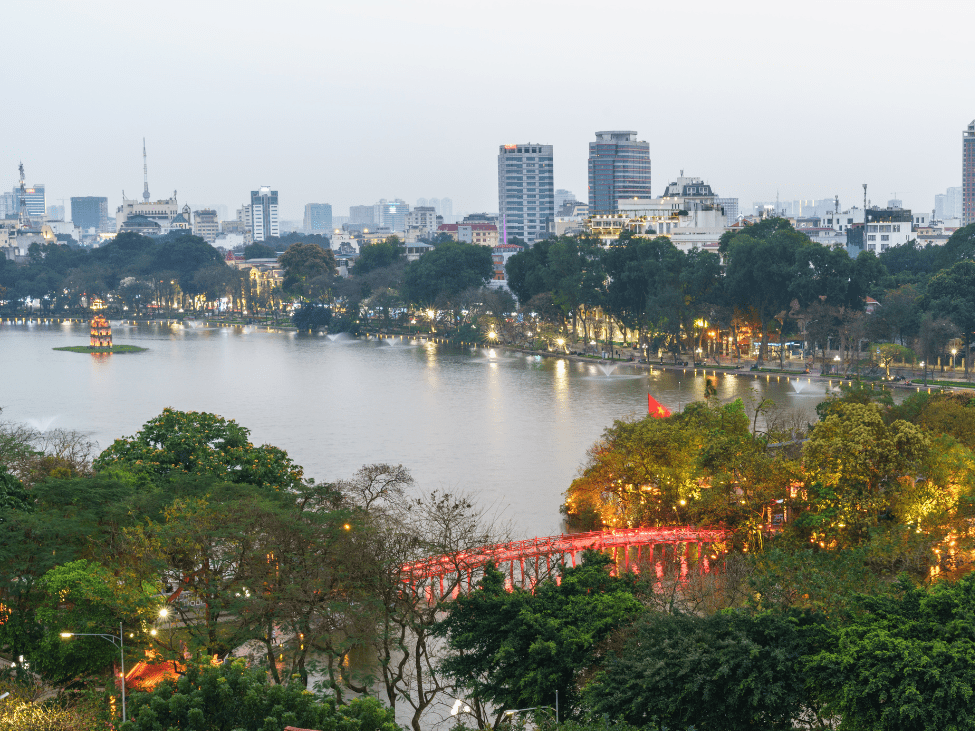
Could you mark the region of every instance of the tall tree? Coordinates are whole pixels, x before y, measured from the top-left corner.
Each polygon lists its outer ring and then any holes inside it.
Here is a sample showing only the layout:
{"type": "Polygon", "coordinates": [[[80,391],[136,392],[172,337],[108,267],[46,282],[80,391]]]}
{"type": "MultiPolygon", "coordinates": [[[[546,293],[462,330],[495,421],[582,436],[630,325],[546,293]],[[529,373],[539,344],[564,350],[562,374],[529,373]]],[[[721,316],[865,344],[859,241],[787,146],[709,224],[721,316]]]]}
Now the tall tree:
{"type": "Polygon", "coordinates": [[[972,341],[975,336],[975,261],[965,260],[953,264],[950,268],[938,272],[928,281],[926,293],[921,304],[930,308],[934,315],[948,318],[959,328],[962,341],[962,353],[964,357],[966,378],[970,367],[972,341]]]}
{"type": "Polygon", "coordinates": [[[579,680],[582,674],[598,661],[602,641],[640,613],[643,606],[633,594],[635,588],[633,575],[610,576],[609,557],[594,551],[585,553],[582,566],[562,570],[561,581],[548,580],[537,583],[532,591],[505,588],[505,575],[489,565],[475,591],[452,602],[440,627],[454,653],[442,663],[445,671],[477,700],[492,704],[496,724],[507,709],[559,705],[560,718],[571,718],[580,713],[579,680]]]}

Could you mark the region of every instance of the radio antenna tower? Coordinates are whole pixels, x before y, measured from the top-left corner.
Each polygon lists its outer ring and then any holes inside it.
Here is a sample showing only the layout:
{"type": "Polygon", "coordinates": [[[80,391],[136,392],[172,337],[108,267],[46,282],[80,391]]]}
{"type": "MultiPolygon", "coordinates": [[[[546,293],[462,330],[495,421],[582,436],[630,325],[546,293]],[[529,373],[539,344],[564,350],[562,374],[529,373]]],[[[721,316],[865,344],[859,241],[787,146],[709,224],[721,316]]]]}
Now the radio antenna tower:
{"type": "Polygon", "coordinates": [[[144,202],[149,203],[150,195],[148,187],[147,168],[147,161],[146,152],[145,137],[143,141],[144,174],[144,187],[143,196],[144,202]]]}
{"type": "Polygon", "coordinates": [[[25,170],[22,162],[19,163],[19,192],[20,196],[19,207],[19,223],[25,228],[31,228],[31,223],[30,216],[28,211],[26,197],[25,170]]]}

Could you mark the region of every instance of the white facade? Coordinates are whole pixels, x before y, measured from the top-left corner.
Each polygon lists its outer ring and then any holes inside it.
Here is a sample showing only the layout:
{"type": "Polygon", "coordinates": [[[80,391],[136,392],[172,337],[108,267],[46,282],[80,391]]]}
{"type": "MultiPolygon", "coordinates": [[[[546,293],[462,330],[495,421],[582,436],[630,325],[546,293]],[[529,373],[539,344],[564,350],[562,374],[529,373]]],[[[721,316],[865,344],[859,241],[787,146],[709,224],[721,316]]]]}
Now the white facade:
{"type": "Polygon", "coordinates": [[[181,213],[175,197],[169,199],[154,201],[145,201],[129,199],[123,199],[122,205],[117,209],[116,222],[116,232],[120,231],[127,220],[134,216],[142,216],[158,224],[160,228],[160,233],[164,234],[169,231],[173,221],[181,213]]]}
{"type": "Polygon", "coordinates": [[[406,231],[412,232],[419,238],[432,237],[436,232],[438,225],[438,215],[434,206],[418,206],[408,213],[405,220],[406,231]]]}
{"type": "Polygon", "coordinates": [[[246,207],[248,213],[249,225],[253,241],[264,241],[272,237],[280,237],[280,227],[278,215],[278,191],[271,190],[270,186],[262,186],[256,191],[252,191],[250,205],[246,207]]]}
{"type": "Polygon", "coordinates": [[[553,146],[533,143],[503,145],[499,147],[498,170],[499,214],[509,242],[515,236],[530,246],[547,235],[549,222],[555,218],[554,178],[553,171],[553,146]]]}
{"type": "Polygon", "coordinates": [[[820,226],[831,228],[839,232],[846,232],[855,224],[863,225],[864,215],[863,209],[857,207],[853,207],[848,210],[839,212],[833,211],[827,212],[825,216],[820,219],[820,226]]]}

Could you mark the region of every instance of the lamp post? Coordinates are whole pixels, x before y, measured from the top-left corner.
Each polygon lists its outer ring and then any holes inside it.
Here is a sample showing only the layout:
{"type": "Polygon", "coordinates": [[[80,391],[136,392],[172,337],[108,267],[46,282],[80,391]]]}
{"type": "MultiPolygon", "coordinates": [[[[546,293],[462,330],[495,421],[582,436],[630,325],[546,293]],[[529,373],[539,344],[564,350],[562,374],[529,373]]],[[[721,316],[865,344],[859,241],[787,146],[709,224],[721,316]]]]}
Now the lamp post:
{"type": "Polygon", "coordinates": [[[122,684],[122,722],[126,723],[126,706],[125,683],[124,654],[124,638],[121,622],[119,625],[119,635],[96,633],[81,633],[63,632],[59,634],[64,639],[68,639],[79,636],[90,636],[99,637],[107,640],[120,649],[122,684]]]}
{"type": "Polygon", "coordinates": [[[956,368],[956,362],[957,348],[952,348],[951,352],[953,357],[952,358],[952,371],[954,372],[956,368]]]}
{"type": "Polygon", "coordinates": [[[516,714],[529,712],[530,711],[545,710],[553,712],[556,725],[559,723],[559,711],[558,692],[556,689],[555,694],[555,704],[554,708],[546,705],[519,709],[512,709],[504,712],[504,716],[509,719],[516,714]]]}
{"type": "Polygon", "coordinates": [[[923,381],[925,388],[927,385],[926,364],[926,362],[921,360],[920,365],[922,366],[923,374],[923,381]]]}

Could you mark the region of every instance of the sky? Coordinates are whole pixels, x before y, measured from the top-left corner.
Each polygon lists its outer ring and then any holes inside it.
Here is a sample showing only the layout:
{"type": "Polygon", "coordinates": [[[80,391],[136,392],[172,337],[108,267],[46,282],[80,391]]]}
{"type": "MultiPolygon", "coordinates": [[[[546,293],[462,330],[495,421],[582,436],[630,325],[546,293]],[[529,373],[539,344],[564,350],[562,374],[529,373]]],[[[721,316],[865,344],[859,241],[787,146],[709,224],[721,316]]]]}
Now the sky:
{"type": "Polygon", "coordinates": [[[331,202],[335,216],[382,198],[451,197],[455,211],[497,211],[497,146],[529,142],[553,144],[555,184],[586,200],[588,144],[597,130],[634,130],[650,144],[654,196],[681,172],[705,178],[721,197],[738,197],[745,209],[754,200],[839,198],[842,208],[862,203],[864,182],[872,203],[885,205],[895,195],[917,211],[931,211],[935,194],[961,184],[961,132],[975,117],[975,60],[969,43],[975,12],[972,0],[804,2],[501,0],[478,3],[437,0],[278,0],[271,2],[209,0],[139,3],[102,0],[31,0],[4,8],[5,109],[0,115],[0,188],[10,191],[17,182],[17,163],[23,160],[28,184],[45,183],[49,206],[76,195],[109,196],[109,210],[142,193],[142,138],[146,138],[152,199],[178,192],[180,204],[228,206],[230,217],[261,184],[279,190],[281,219],[300,219],[306,202],[331,202]]]}

